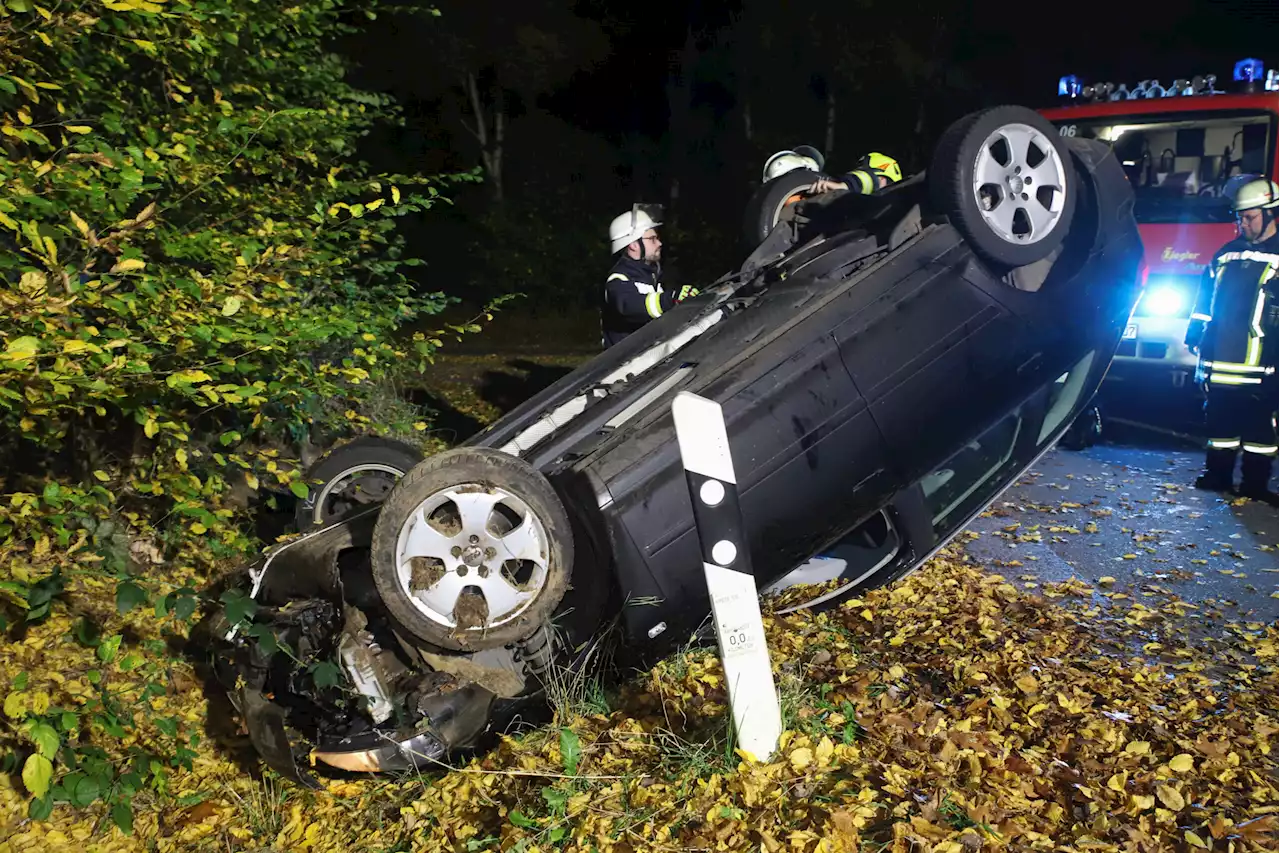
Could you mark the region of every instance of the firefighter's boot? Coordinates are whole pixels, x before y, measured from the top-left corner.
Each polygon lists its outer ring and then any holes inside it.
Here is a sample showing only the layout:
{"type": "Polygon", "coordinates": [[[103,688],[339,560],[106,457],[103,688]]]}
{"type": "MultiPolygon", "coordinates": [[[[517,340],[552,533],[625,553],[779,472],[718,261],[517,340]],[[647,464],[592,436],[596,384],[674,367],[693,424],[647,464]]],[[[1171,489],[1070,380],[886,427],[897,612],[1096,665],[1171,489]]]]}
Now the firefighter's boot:
{"type": "Polygon", "coordinates": [[[1242,464],[1242,474],[1239,494],[1243,497],[1267,503],[1273,506],[1277,506],[1277,492],[1268,488],[1273,460],[1271,456],[1246,451],[1242,464]]]}
{"type": "Polygon", "coordinates": [[[1196,480],[1194,485],[1198,489],[1221,492],[1228,492],[1232,490],[1236,453],[1235,449],[1210,448],[1206,452],[1206,459],[1204,469],[1196,480]]]}

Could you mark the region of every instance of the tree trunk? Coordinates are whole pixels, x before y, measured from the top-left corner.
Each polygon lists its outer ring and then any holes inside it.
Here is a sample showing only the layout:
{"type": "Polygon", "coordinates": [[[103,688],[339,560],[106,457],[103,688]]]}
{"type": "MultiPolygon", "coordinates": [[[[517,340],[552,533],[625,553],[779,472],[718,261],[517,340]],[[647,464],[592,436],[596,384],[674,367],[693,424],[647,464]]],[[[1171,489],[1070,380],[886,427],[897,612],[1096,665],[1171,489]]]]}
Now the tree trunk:
{"type": "Polygon", "coordinates": [[[826,126],[825,145],[823,154],[827,161],[831,160],[834,151],[836,116],[836,100],[833,86],[828,82],[826,94],[826,126]]]}
{"type": "Polygon", "coordinates": [[[489,178],[489,183],[494,200],[498,204],[503,203],[502,171],[501,173],[504,135],[504,103],[499,88],[495,101],[492,133],[490,130],[488,118],[475,73],[468,71],[462,83],[471,104],[474,120],[474,126],[463,124],[480,145],[482,165],[489,178]]]}
{"type": "Polygon", "coordinates": [[[697,46],[692,21],[687,26],[685,40],[676,66],[670,74],[667,87],[669,118],[669,130],[670,150],[668,161],[669,177],[669,206],[666,213],[668,225],[675,226],[678,215],[678,202],[680,191],[680,180],[687,167],[692,107],[692,94],[691,79],[697,56],[697,46]]]}
{"type": "Polygon", "coordinates": [[[492,176],[494,197],[495,202],[500,205],[504,202],[503,166],[505,131],[505,100],[502,89],[498,87],[495,94],[494,123],[493,141],[488,166],[492,176]]]}

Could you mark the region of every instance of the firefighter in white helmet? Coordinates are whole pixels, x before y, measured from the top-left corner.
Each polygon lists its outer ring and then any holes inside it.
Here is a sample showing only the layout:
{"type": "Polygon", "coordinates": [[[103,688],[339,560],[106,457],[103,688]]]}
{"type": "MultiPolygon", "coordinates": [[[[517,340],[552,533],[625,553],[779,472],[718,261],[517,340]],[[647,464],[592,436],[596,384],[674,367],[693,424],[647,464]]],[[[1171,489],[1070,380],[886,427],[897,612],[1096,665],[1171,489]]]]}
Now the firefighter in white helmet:
{"type": "Polygon", "coordinates": [[[1277,214],[1280,210],[1280,191],[1275,182],[1256,176],[1239,176],[1227,186],[1240,235],[1219,250],[1204,272],[1185,342],[1200,358],[1200,371],[1207,381],[1206,418],[1209,437],[1204,470],[1195,483],[1200,488],[1223,492],[1232,491],[1237,453],[1243,453],[1240,495],[1276,505],[1276,494],[1268,485],[1277,451],[1276,415],[1277,405],[1277,270],[1280,265],[1280,245],[1277,238],[1277,214]]]}
{"type": "Polygon", "coordinates": [[[824,165],[824,157],[815,147],[807,145],[801,145],[794,148],[777,152],[769,157],[765,164],[763,171],[763,182],[767,183],[775,178],[797,169],[804,169],[815,172],[820,172],[824,165]]]}
{"type": "Polygon", "coordinates": [[[656,230],[662,223],[662,206],[637,204],[630,210],[614,218],[609,227],[610,251],[616,257],[605,284],[601,309],[602,346],[608,348],[671,308],[677,303],[698,293],[694,287],[684,286],[675,291],[665,291],[660,280],[662,243],[656,230]]]}

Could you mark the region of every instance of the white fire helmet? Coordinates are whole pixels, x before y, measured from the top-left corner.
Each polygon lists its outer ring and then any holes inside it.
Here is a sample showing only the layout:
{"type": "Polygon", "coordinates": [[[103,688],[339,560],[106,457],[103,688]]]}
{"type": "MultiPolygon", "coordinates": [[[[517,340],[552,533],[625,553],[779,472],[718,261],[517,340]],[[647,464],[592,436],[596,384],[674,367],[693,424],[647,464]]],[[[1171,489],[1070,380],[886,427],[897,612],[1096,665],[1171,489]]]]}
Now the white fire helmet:
{"type": "Polygon", "coordinates": [[[1280,190],[1275,182],[1259,177],[1254,176],[1252,180],[1241,182],[1235,187],[1231,198],[1232,210],[1236,212],[1252,209],[1274,209],[1280,206],[1280,190]]]}
{"type": "Polygon", "coordinates": [[[821,153],[811,146],[801,145],[793,149],[783,150],[774,154],[766,161],[763,171],[763,182],[768,182],[779,176],[798,169],[805,169],[816,172],[820,172],[824,165],[824,159],[821,153]]]}
{"type": "Polygon", "coordinates": [[[616,254],[631,243],[641,238],[648,229],[660,227],[662,220],[663,206],[654,204],[634,204],[630,210],[614,218],[609,226],[610,253],[616,254]]]}

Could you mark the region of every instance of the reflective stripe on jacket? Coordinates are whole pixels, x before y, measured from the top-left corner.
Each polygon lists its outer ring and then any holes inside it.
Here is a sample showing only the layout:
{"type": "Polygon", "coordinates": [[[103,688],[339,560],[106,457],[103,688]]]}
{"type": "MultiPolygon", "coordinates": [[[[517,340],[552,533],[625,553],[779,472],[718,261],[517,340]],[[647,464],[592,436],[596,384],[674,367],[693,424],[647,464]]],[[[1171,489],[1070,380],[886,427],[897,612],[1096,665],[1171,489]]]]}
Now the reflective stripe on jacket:
{"type": "Polygon", "coordinates": [[[1201,361],[1211,383],[1225,385],[1256,385],[1262,383],[1263,377],[1274,373],[1277,365],[1277,270],[1280,266],[1280,244],[1275,236],[1257,245],[1238,238],[1224,245],[1205,269],[1188,329],[1187,344],[1199,345],[1201,361]]]}
{"type": "Polygon", "coordinates": [[[665,291],[658,279],[657,266],[631,258],[623,254],[610,271],[605,283],[601,309],[603,344],[607,348],[662,314],[676,304],[675,294],[665,291]]]}

